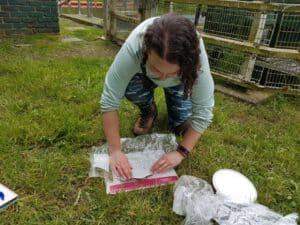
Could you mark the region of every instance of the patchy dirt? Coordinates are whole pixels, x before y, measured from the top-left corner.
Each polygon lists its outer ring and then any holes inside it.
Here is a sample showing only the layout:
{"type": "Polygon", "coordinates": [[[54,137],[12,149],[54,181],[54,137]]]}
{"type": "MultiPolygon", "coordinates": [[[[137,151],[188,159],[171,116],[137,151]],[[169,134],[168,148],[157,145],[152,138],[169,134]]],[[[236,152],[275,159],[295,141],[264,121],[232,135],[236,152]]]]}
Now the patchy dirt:
{"type": "Polygon", "coordinates": [[[111,57],[113,58],[117,53],[119,49],[119,46],[115,45],[110,45],[106,46],[100,43],[98,44],[100,45],[95,44],[91,45],[91,44],[84,46],[80,46],[68,49],[64,51],[57,52],[53,55],[59,58],[78,57],[94,57],[98,58],[107,57],[111,57]]]}
{"type": "Polygon", "coordinates": [[[230,119],[236,123],[243,124],[249,123],[250,121],[249,117],[246,115],[241,114],[239,115],[235,115],[230,119]]]}

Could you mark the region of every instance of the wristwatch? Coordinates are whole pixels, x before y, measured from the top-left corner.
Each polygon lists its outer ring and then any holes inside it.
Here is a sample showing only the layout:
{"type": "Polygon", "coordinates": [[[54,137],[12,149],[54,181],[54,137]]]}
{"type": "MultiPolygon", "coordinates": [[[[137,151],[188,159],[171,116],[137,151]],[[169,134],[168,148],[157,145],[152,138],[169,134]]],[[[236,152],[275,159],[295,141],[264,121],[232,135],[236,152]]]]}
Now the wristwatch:
{"type": "Polygon", "coordinates": [[[190,152],[189,151],[188,149],[183,146],[179,144],[177,147],[176,151],[181,154],[184,158],[186,158],[190,152]]]}

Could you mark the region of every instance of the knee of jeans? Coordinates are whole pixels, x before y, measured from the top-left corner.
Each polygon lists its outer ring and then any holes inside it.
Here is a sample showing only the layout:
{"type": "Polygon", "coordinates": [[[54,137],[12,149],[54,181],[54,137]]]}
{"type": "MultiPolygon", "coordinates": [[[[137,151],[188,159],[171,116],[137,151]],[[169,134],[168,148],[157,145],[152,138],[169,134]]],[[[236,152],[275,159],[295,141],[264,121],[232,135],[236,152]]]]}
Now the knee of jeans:
{"type": "Polygon", "coordinates": [[[186,108],[178,108],[170,110],[168,110],[169,121],[172,126],[177,126],[188,120],[191,117],[192,113],[192,109],[188,107],[186,108]]]}
{"type": "Polygon", "coordinates": [[[189,126],[189,121],[187,120],[175,126],[173,126],[171,127],[171,131],[177,136],[183,136],[187,130],[189,126]]]}
{"type": "Polygon", "coordinates": [[[125,97],[129,100],[131,100],[131,101],[137,98],[144,92],[144,88],[142,84],[141,85],[141,80],[140,82],[130,83],[129,84],[126,89],[125,93],[125,97]]]}

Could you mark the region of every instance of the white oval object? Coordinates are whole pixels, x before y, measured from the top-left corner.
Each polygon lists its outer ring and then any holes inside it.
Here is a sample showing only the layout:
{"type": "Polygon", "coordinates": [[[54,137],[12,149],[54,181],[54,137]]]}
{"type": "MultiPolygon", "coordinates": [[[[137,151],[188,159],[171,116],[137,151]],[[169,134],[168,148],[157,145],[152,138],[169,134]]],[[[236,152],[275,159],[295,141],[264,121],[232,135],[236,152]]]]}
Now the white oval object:
{"type": "Polygon", "coordinates": [[[242,174],[237,171],[229,169],[221,169],[214,173],[212,182],[215,189],[217,193],[222,195],[226,197],[231,201],[235,203],[252,203],[256,201],[257,197],[257,192],[255,187],[251,181],[246,177],[242,174]]]}

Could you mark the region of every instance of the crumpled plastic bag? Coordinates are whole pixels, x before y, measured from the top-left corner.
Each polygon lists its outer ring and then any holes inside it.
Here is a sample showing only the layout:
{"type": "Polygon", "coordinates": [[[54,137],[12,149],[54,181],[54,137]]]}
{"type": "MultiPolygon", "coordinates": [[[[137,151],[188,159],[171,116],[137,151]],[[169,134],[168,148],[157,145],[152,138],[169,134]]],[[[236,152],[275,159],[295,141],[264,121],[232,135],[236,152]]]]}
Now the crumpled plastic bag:
{"type": "Polygon", "coordinates": [[[260,204],[256,203],[244,204],[240,204],[234,203],[222,196],[214,193],[212,186],[202,179],[196,177],[184,175],[180,177],[175,186],[173,208],[173,210],[176,214],[186,216],[184,225],[212,225],[213,221],[220,225],[297,225],[298,213],[293,213],[286,216],[283,216],[260,204]]]}

